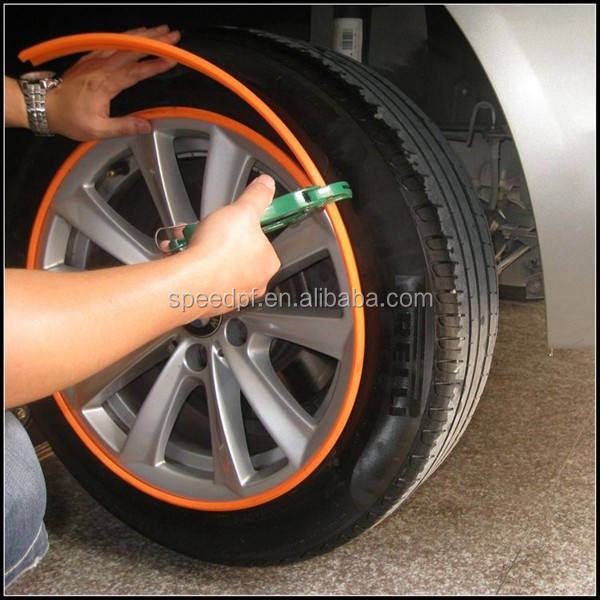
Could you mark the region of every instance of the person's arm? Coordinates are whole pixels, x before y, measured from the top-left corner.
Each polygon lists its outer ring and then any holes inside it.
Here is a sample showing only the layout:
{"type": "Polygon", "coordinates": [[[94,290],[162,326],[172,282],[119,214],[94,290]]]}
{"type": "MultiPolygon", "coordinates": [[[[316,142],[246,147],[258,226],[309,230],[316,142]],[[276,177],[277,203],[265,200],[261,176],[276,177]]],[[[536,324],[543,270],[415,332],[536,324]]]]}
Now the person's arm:
{"type": "Polygon", "coordinates": [[[6,293],[5,332],[6,361],[5,366],[5,404],[7,408],[32,401],[81,381],[109,365],[167,331],[196,319],[224,312],[224,308],[193,308],[185,312],[171,306],[169,294],[216,294],[223,298],[234,289],[236,293],[263,294],[269,280],[279,267],[279,258],[260,227],[260,216],[272,200],[275,187],[272,178],[263,175],[252,183],[238,201],[213,213],[201,223],[185,252],[147,263],[78,273],[55,273],[36,270],[6,269],[5,274],[6,293]]]}
{"type": "MultiPolygon", "coordinates": [[[[94,51],[85,55],[61,75],[62,83],[46,92],[46,112],[49,129],[54,132],[78,141],[147,133],[151,132],[151,124],[146,120],[130,116],[110,118],[110,101],[123,90],[141,81],[170,69],[175,65],[175,61],[159,58],[141,61],[142,55],[134,52],[116,51],[94,51]]],[[[5,127],[29,127],[23,95],[16,80],[5,76],[5,127]]],[[[143,27],[125,33],[146,37],[175,45],[181,38],[179,31],[171,31],[166,24],[150,29],[143,27]]]]}

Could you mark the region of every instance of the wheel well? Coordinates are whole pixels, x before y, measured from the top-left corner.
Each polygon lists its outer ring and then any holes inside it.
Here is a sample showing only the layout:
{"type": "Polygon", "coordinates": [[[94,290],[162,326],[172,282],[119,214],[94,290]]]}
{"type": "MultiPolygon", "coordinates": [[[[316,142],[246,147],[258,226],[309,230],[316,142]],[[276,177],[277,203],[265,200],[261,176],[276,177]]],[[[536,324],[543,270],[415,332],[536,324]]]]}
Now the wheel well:
{"type": "MultiPolygon", "coordinates": [[[[467,128],[475,103],[486,101],[493,103],[501,117],[498,124],[506,124],[492,87],[473,50],[450,14],[444,6],[395,6],[362,7],[360,15],[364,22],[363,61],[397,85],[442,129],[467,128]]],[[[330,6],[312,6],[311,43],[319,46],[332,47],[334,20],[341,13],[330,6]]]]}
{"type": "Polygon", "coordinates": [[[466,169],[477,194],[484,205],[493,236],[502,296],[514,299],[541,299],[544,294],[537,231],[525,178],[516,147],[500,103],[488,78],[472,47],[446,8],[442,6],[396,6],[352,7],[316,6],[312,8],[311,42],[318,46],[332,47],[337,18],[361,18],[363,25],[362,61],[395,84],[415,102],[442,131],[466,169]]]}

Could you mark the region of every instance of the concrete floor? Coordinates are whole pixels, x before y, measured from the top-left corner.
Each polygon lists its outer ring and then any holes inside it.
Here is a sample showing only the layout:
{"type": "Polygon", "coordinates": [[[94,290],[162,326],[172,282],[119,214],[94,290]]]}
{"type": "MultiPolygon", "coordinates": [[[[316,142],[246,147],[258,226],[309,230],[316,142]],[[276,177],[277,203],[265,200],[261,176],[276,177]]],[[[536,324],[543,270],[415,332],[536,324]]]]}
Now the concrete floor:
{"type": "Polygon", "coordinates": [[[53,456],[43,462],[48,488],[47,527],[52,547],[38,567],[7,588],[7,594],[217,594],[276,594],[353,595],[366,594],[595,594],[595,451],[594,352],[556,351],[549,357],[544,343],[544,305],[503,303],[501,307],[500,332],[491,375],[479,407],[466,434],[447,461],[402,508],[376,528],[326,555],[292,566],[243,569],[201,563],[169,551],[135,533],[92,500],[53,456]]]}

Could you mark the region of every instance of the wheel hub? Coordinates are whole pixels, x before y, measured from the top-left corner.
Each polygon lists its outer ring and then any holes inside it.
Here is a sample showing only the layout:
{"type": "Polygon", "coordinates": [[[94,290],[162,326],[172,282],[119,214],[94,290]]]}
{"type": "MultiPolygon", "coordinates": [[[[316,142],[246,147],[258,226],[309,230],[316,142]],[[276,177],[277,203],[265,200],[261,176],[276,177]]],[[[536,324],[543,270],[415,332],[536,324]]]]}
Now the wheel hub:
{"type": "Polygon", "coordinates": [[[210,317],[197,319],[187,324],[185,328],[193,334],[199,337],[209,337],[214,335],[222,324],[223,318],[221,315],[210,317]]]}

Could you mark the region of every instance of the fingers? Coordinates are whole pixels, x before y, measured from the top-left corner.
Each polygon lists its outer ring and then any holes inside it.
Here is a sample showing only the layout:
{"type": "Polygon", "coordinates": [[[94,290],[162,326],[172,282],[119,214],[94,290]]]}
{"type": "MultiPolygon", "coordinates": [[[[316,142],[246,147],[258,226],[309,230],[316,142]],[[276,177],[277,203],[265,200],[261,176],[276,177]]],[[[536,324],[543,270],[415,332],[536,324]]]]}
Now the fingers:
{"type": "MultiPolygon", "coordinates": [[[[106,68],[112,70],[117,70],[131,63],[138,61],[146,55],[142,53],[118,51],[108,58],[106,62],[106,68]]],[[[181,33],[178,31],[168,31],[168,26],[165,32],[158,28],[138,34],[139,37],[143,37],[171,44],[177,44],[181,38],[181,33]]]]}
{"type": "MultiPolygon", "coordinates": [[[[186,226],[186,223],[181,223],[171,229],[171,233],[172,239],[175,239],[184,237],[183,231],[186,226]]],[[[159,243],[160,250],[165,253],[171,253],[169,246],[170,242],[169,238],[165,240],[161,240],[159,243]]]]}
{"type": "MultiPolygon", "coordinates": [[[[86,54],[78,60],[76,64],[80,64],[93,59],[105,59],[113,58],[114,63],[110,64],[111,68],[119,68],[124,65],[138,60],[146,55],[140,53],[112,50],[98,50],[86,54]]],[[[129,35],[135,35],[168,43],[175,44],[181,39],[181,35],[179,31],[171,31],[168,25],[164,24],[150,29],[142,27],[122,32],[129,35]]]]}
{"type": "Polygon", "coordinates": [[[251,183],[242,194],[235,204],[247,205],[252,207],[259,219],[262,215],[264,211],[272,202],[275,190],[275,182],[272,177],[262,174],[251,182],[251,183]]]}
{"type": "Polygon", "coordinates": [[[143,80],[149,78],[173,68],[177,64],[175,60],[162,59],[149,60],[136,63],[127,68],[123,68],[121,71],[111,74],[106,80],[103,87],[111,100],[123,90],[130,87],[143,80]]]}
{"type": "Polygon", "coordinates": [[[150,122],[146,120],[134,117],[120,117],[116,118],[102,119],[94,124],[93,133],[94,139],[98,139],[123,136],[132,136],[151,133],[152,129],[150,122]]]}
{"type": "Polygon", "coordinates": [[[161,25],[150,28],[144,27],[144,26],[122,32],[125,34],[134,35],[150,35],[154,33],[158,34],[162,34],[169,31],[169,27],[166,23],[161,25]]]}
{"type": "MultiPolygon", "coordinates": [[[[169,29],[168,25],[162,25],[157,27],[149,29],[145,27],[140,27],[123,32],[124,34],[133,35],[138,35],[146,37],[148,32],[156,31],[160,34],[166,33],[169,29]]],[[[114,50],[99,50],[86,53],[77,63],[81,63],[91,59],[102,58],[107,58],[120,51],[114,50]]]]}

